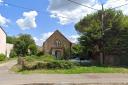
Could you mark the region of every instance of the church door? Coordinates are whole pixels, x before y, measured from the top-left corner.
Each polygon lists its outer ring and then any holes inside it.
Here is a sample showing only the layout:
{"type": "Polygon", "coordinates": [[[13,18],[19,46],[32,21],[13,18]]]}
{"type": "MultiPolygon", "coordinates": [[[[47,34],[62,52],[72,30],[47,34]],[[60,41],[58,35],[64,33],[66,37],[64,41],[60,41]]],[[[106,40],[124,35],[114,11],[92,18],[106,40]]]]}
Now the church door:
{"type": "Polygon", "coordinates": [[[55,53],[56,58],[59,59],[61,56],[61,51],[56,50],[55,53]]]}

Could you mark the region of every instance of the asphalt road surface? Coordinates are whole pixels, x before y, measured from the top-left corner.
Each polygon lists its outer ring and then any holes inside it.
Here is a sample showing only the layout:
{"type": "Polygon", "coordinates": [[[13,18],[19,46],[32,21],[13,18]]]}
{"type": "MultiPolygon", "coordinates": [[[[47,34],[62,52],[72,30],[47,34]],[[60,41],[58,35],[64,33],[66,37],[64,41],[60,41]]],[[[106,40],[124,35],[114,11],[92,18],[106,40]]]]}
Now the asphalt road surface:
{"type": "Polygon", "coordinates": [[[0,64],[0,85],[128,85],[128,74],[115,74],[111,73],[107,74],[100,73],[102,74],[96,74],[92,73],[88,74],[70,74],[72,75],[66,74],[27,74],[29,75],[17,74],[15,73],[10,71],[9,69],[14,65],[16,64],[16,60],[11,60],[13,61],[6,62],[8,63],[0,64]]]}

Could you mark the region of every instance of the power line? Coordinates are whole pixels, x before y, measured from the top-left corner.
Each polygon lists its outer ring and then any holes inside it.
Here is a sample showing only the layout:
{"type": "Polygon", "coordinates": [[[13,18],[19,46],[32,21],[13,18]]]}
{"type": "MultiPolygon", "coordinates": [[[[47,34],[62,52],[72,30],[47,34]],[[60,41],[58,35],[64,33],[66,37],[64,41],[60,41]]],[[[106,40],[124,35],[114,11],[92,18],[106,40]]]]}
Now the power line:
{"type": "MultiPolygon", "coordinates": [[[[28,10],[35,10],[27,7],[25,7],[18,5],[6,2],[2,2],[5,4],[8,4],[10,6],[23,9],[28,10]]],[[[95,10],[99,10],[85,5],[72,0],[66,0],[68,1],[75,4],[89,8],[95,10]]],[[[126,5],[128,5],[128,3],[115,7],[111,8],[113,9],[116,9],[126,5]]],[[[36,11],[41,12],[40,10],[36,10],[36,11]]]]}
{"type": "MultiPolygon", "coordinates": [[[[13,7],[19,8],[27,10],[35,10],[33,9],[26,7],[21,6],[14,4],[6,2],[3,2],[3,3],[13,7]]],[[[40,12],[40,10],[36,10],[36,11],[40,12]]]]}
{"type": "MultiPolygon", "coordinates": [[[[94,10],[99,10],[85,5],[72,0],[66,0],[69,1],[78,5],[86,7],[94,10]]],[[[128,5],[128,3],[115,7],[111,8],[114,9],[115,9],[128,5]]]]}
{"type": "Polygon", "coordinates": [[[68,1],[76,4],[81,6],[89,8],[95,10],[99,10],[85,5],[72,0],[66,0],[68,1]]]}
{"type": "MultiPolygon", "coordinates": [[[[28,10],[35,10],[33,9],[21,6],[14,4],[6,2],[2,2],[5,4],[8,4],[10,6],[23,9],[28,10]]],[[[54,16],[63,18],[68,19],[68,17],[62,16],[58,15],[60,16],[55,15],[54,16]]],[[[41,12],[40,10],[36,10],[36,11],[41,12]]],[[[75,20],[73,18],[70,19],[75,20]]]]}
{"type": "Polygon", "coordinates": [[[115,9],[128,5],[128,3],[121,5],[113,8],[111,9],[115,9]]]}
{"type": "MultiPolygon", "coordinates": [[[[10,3],[6,2],[2,2],[5,4],[8,4],[10,6],[23,9],[28,10],[34,10],[34,9],[22,6],[10,3]]],[[[97,11],[99,10],[85,5],[72,0],[66,0],[68,1],[75,4],[85,7],[95,10],[97,10],[97,11]]],[[[128,3],[121,5],[113,8],[111,9],[116,9],[126,5],[128,5],[128,3]]],[[[69,17],[59,16],[60,17],[67,19],[69,17]]],[[[41,12],[40,10],[36,10],[36,11],[41,12]]],[[[56,16],[57,18],[57,15],[53,15],[56,16]]]]}
{"type": "MultiPolygon", "coordinates": [[[[69,19],[69,18],[65,16],[55,15],[57,14],[53,15],[56,17],[60,17],[65,19],[69,19]]],[[[76,20],[74,18],[70,18],[70,20],[76,20]]]]}

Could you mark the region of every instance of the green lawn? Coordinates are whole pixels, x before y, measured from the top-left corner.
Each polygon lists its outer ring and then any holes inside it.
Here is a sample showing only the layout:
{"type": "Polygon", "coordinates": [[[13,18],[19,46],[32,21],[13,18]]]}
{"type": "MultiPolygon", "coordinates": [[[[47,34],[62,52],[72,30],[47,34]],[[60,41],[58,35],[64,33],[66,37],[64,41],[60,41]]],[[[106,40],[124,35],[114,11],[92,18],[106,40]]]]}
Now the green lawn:
{"type": "MultiPolygon", "coordinates": [[[[88,73],[128,73],[128,68],[118,67],[102,67],[93,66],[89,67],[77,67],[70,69],[65,69],[51,70],[44,69],[42,70],[31,70],[17,71],[15,70],[17,73],[28,74],[38,73],[45,74],[73,74],[88,73]]],[[[14,70],[14,68],[12,69],[14,70]]]]}

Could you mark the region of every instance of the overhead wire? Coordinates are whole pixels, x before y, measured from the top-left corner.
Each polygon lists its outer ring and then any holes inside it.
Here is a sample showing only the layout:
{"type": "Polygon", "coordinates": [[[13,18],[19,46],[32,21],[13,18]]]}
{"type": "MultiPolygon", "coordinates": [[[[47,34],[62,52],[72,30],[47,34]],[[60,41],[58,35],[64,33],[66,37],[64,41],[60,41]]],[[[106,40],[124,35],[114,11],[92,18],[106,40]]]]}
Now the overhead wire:
{"type": "Polygon", "coordinates": [[[128,5],[128,3],[118,6],[111,8],[114,9],[115,9],[128,5]]]}
{"type": "MultiPolygon", "coordinates": [[[[18,8],[24,9],[26,10],[36,10],[34,9],[30,8],[18,5],[7,2],[4,1],[3,4],[6,4],[13,7],[18,8]]],[[[37,10],[36,11],[40,12],[42,11],[35,9],[37,10]]]]}
{"type": "Polygon", "coordinates": [[[86,5],[80,3],[72,0],[66,0],[68,1],[75,4],[85,7],[90,9],[97,10],[99,10],[86,5]]]}
{"type": "MultiPolygon", "coordinates": [[[[13,7],[19,8],[27,10],[34,10],[34,9],[22,6],[14,4],[4,1],[3,3],[13,7]]],[[[80,3],[72,0],[66,0],[77,5],[79,5],[93,10],[97,10],[98,12],[99,9],[94,8],[80,3]]],[[[113,9],[116,9],[121,7],[124,6],[128,5],[128,3],[115,7],[111,8],[113,9]]],[[[65,18],[69,18],[68,17],[60,16],[59,14],[59,17],[65,18]]],[[[36,9],[37,12],[41,12],[41,11],[36,9]]],[[[53,15],[56,16],[58,15],[53,15]]]]}

